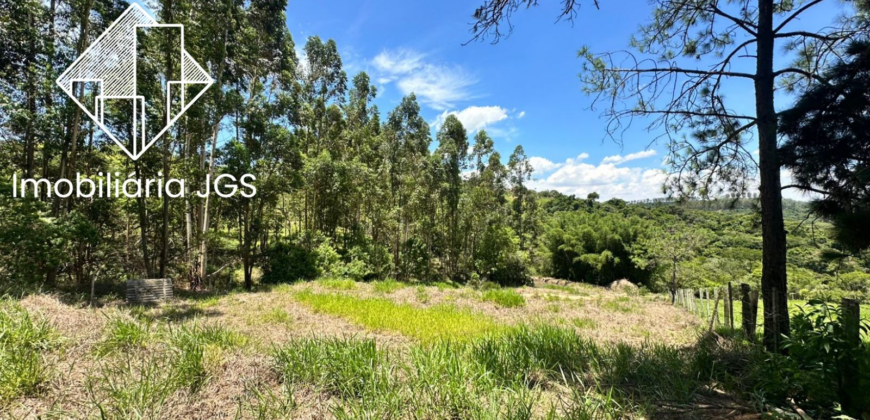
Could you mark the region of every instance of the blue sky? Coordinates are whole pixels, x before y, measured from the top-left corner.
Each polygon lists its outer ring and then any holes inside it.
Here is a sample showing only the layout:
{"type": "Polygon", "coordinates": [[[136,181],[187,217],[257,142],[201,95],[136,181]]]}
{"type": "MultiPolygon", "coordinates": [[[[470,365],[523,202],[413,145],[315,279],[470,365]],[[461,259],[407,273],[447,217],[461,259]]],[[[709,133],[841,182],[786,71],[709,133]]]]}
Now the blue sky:
{"type": "MultiPolygon", "coordinates": [[[[348,77],[365,70],[380,89],[376,103],[384,116],[408,93],[416,92],[426,119],[434,127],[450,113],[456,113],[471,135],[484,127],[495,140],[495,145],[505,161],[516,146],[521,143],[536,169],[534,187],[583,196],[595,190],[605,198],[641,199],[661,196],[662,165],[666,152],[665,140],[650,144],[658,133],[646,133],[644,121],[636,121],[632,129],[624,134],[622,147],[604,137],[605,123],[600,110],[589,110],[593,100],[582,93],[578,74],[582,66],[576,52],[585,44],[594,52],[628,49],[629,37],[650,17],[651,9],[647,1],[602,1],[598,11],[586,0],[574,22],[556,22],[561,1],[543,0],[540,6],[513,15],[514,33],[495,46],[486,41],[469,43],[473,11],[483,0],[408,1],[404,0],[290,0],[286,13],[287,23],[300,53],[307,38],[314,35],[337,41],[348,77]]],[[[846,9],[839,1],[804,16],[795,28],[818,28],[846,9]]],[[[752,110],[754,99],[750,84],[733,84],[726,92],[732,108],[752,110]]],[[[790,99],[779,94],[779,107],[786,106],[790,99]]]]}

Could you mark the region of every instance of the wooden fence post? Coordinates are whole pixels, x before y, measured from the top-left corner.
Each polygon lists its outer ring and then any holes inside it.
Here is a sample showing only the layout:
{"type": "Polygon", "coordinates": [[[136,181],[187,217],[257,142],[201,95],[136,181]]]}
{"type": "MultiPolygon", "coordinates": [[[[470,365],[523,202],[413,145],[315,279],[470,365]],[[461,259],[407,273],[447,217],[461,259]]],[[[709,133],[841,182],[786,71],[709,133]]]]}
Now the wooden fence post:
{"type": "Polygon", "coordinates": [[[730,328],[733,332],[734,328],[734,324],[733,303],[733,296],[732,285],[729,281],[727,291],[729,304],[728,305],[728,315],[730,328]]]}
{"type": "MultiPolygon", "coordinates": [[[[862,397],[859,384],[860,380],[859,363],[854,355],[858,353],[853,353],[842,359],[841,373],[842,381],[842,407],[844,412],[850,416],[856,418],[860,418],[862,409],[860,406],[862,397]]],[[[843,298],[841,302],[841,309],[843,320],[843,325],[846,336],[847,345],[850,350],[858,350],[862,344],[860,334],[860,307],[857,300],[843,298]]]]}
{"type": "Polygon", "coordinates": [[[704,299],[703,288],[699,288],[698,291],[699,306],[698,307],[698,315],[702,317],[704,317],[705,308],[704,305],[705,304],[704,299]]]}
{"type": "Polygon", "coordinates": [[[741,284],[740,288],[741,290],[742,316],[742,326],[745,336],[750,342],[755,340],[756,317],[757,315],[753,312],[753,308],[751,296],[751,290],[749,284],[741,284]]]}
{"type": "Polygon", "coordinates": [[[715,298],[713,309],[713,315],[710,319],[708,331],[712,331],[713,328],[715,323],[718,323],[718,289],[714,289],[714,300],[715,298]]]}
{"type": "Polygon", "coordinates": [[[715,323],[716,325],[720,325],[720,319],[718,309],[720,295],[719,294],[720,287],[719,289],[718,287],[714,289],[714,311],[715,323]]]}

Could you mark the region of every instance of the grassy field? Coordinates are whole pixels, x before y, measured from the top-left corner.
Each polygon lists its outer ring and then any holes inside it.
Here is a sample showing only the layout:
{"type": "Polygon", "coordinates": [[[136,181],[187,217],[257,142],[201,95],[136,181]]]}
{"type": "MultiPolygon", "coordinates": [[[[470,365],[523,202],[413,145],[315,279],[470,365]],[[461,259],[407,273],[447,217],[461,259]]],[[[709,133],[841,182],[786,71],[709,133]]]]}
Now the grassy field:
{"type": "Polygon", "coordinates": [[[738,402],[698,375],[698,351],[691,350],[703,328],[699,318],[671,305],[664,296],[634,296],[589,286],[530,287],[483,291],[443,284],[428,286],[391,282],[357,283],[342,279],[325,280],[222,295],[188,295],[157,307],[129,307],[118,299],[105,299],[98,308],[89,308],[74,296],[32,295],[0,302],[0,367],[0,418],[278,418],[476,418],[481,419],[694,417],[695,410],[703,405],[704,414],[751,413],[752,407],[738,402]]]}

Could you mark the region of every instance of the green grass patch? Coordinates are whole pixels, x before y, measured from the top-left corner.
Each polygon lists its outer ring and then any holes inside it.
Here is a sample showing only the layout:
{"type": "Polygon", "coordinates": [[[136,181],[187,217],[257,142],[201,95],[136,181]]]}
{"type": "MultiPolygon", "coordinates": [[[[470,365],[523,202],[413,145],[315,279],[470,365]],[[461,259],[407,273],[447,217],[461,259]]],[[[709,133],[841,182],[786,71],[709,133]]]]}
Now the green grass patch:
{"type": "Polygon", "coordinates": [[[150,342],[154,333],[153,328],[153,324],[147,317],[140,317],[140,319],[135,319],[113,318],[109,320],[105,328],[103,339],[96,345],[96,351],[98,355],[103,356],[118,351],[125,351],[137,348],[143,348],[150,342]]]}
{"type": "Polygon", "coordinates": [[[255,319],[256,322],[260,324],[275,324],[288,326],[292,326],[293,320],[288,312],[280,308],[274,308],[258,315],[255,319]]]}
{"type": "Polygon", "coordinates": [[[349,279],[327,278],[322,278],[317,280],[318,284],[325,288],[333,290],[353,290],[357,288],[356,284],[353,280],[349,279]]]}
{"type": "Polygon", "coordinates": [[[579,295],[584,296],[589,294],[574,287],[558,285],[544,284],[539,287],[545,289],[561,291],[570,294],[575,295],[579,295]]]}
{"type": "Polygon", "coordinates": [[[308,291],[303,291],[294,295],[295,299],[319,312],[342,317],[354,323],[376,330],[394,331],[424,342],[430,342],[442,339],[465,339],[491,332],[501,328],[491,318],[467,310],[462,310],[450,305],[440,305],[427,308],[420,308],[405,304],[399,304],[383,298],[359,298],[337,294],[321,294],[308,291]]]}
{"type": "Polygon", "coordinates": [[[520,294],[513,290],[509,289],[491,289],[482,293],[481,298],[484,301],[492,302],[501,307],[509,308],[522,307],[526,304],[525,299],[520,294]]]}
{"type": "Polygon", "coordinates": [[[601,304],[601,307],[609,311],[615,312],[626,313],[633,313],[638,311],[637,307],[633,304],[629,303],[621,298],[613,300],[601,304]]]}
{"type": "Polygon", "coordinates": [[[187,387],[192,390],[199,390],[209,377],[209,372],[221,362],[223,350],[239,347],[248,342],[244,336],[219,326],[203,326],[196,324],[182,326],[172,331],[170,338],[171,350],[174,362],[172,368],[179,386],[187,387]]]}
{"type": "Polygon", "coordinates": [[[417,301],[423,304],[428,304],[431,298],[431,297],[429,293],[426,288],[427,287],[422,286],[418,286],[416,290],[416,294],[415,294],[417,301]]]}
{"type": "Polygon", "coordinates": [[[389,294],[409,286],[405,283],[396,281],[392,279],[386,279],[388,280],[378,281],[372,282],[372,286],[375,292],[386,294],[389,294]]]}
{"type": "Polygon", "coordinates": [[[45,365],[43,355],[57,340],[56,334],[45,319],[32,316],[15,301],[5,298],[0,298],[0,406],[18,397],[35,394],[43,383],[47,380],[50,372],[50,367],[45,365]]]}
{"type": "Polygon", "coordinates": [[[591,319],[587,318],[574,318],[571,323],[578,328],[583,329],[594,329],[598,326],[597,322],[591,319]]]}

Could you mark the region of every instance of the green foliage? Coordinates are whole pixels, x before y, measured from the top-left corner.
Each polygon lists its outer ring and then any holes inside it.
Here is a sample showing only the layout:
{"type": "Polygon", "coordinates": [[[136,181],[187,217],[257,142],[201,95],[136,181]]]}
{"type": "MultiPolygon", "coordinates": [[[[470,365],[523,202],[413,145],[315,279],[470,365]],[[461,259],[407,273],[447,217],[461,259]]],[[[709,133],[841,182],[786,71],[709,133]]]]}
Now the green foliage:
{"type": "Polygon", "coordinates": [[[120,347],[102,359],[97,371],[89,374],[86,385],[90,402],[100,409],[100,417],[115,419],[142,418],[160,418],[165,404],[177,391],[184,390],[193,393],[198,392],[209,379],[217,364],[221,363],[221,352],[244,345],[246,341],[245,337],[219,326],[204,326],[194,322],[172,329],[160,340],[156,340],[146,349],[131,347],[120,347]]]}
{"type": "Polygon", "coordinates": [[[97,371],[89,376],[86,385],[89,402],[98,408],[101,418],[110,419],[149,418],[159,418],[168,399],[183,385],[172,364],[172,360],[161,354],[146,354],[141,357],[125,357],[113,358],[101,364],[97,371]]]}
{"type": "Polygon", "coordinates": [[[650,272],[639,267],[631,261],[631,247],[648,232],[648,222],[638,217],[610,211],[593,213],[581,212],[558,212],[546,224],[544,230],[544,244],[549,256],[550,269],[555,277],[597,284],[605,284],[618,279],[629,278],[636,282],[645,282],[650,276],[650,272]]]}
{"type": "MultiPolygon", "coordinates": [[[[791,336],[785,339],[785,348],[789,350],[787,356],[771,355],[761,372],[760,383],[767,397],[779,402],[791,398],[801,406],[827,416],[832,415],[843,401],[844,395],[854,390],[845,388],[842,378],[848,373],[843,370],[852,363],[858,375],[858,389],[866,389],[870,384],[870,345],[859,337],[850,338],[844,324],[840,307],[819,301],[811,301],[792,317],[791,336]]],[[[870,397],[859,391],[856,405],[864,410],[870,409],[870,397]]],[[[870,332],[870,325],[864,322],[858,333],[866,337],[870,332]]]]}
{"type": "Polygon", "coordinates": [[[307,250],[303,247],[292,243],[282,241],[273,244],[267,252],[263,256],[263,276],[260,281],[267,284],[274,284],[314,278],[319,274],[317,262],[316,254],[307,250]]]}
{"type": "Polygon", "coordinates": [[[34,395],[47,380],[50,372],[50,367],[46,365],[43,354],[53,346],[57,344],[55,333],[45,319],[31,315],[15,301],[5,297],[0,297],[0,407],[4,406],[10,401],[21,396],[34,395]]]}
{"type": "Polygon", "coordinates": [[[185,324],[171,332],[170,343],[175,353],[172,368],[175,379],[182,386],[186,387],[193,391],[199,390],[208,379],[209,375],[208,368],[209,358],[216,358],[215,351],[219,349],[229,349],[244,345],[246,340],[243,336],[218,326],[202,326],[196,323],[192,325],[185,324]]]}
{"type": "Polygon", "coordinates": [[[486,231],[476,252],[476,264],[478,271],[483,277],[503,286],[519,286],[529,284],[530,280],[528,273],[528,262],[524,255],[519,249],[519,240],[513,230],[506,226],[490,226],[486,231]]]}
{"type": "Polygon", "coordinates": [[[870,196],[865,187],[869,182],[870,141],[865,134],[870,118],[867,114],[870,103],[864,94],[870,87],[870,43],[863,39],[853,41],[831,66],[827,67],[823,76],[826,82],[814,85],[802,94],[792,108],[783,113],[780,128],[787,138],[782,146],[783,164],[793,172],[794,185],[805,191],[822,191],[821,196],[813,201],[813,211],[833,221],[836,240],[845,249],[857,253],[870,247],[870,196]]]}
{"type": "Polygon", "coordinates": [[[522,295],[511,289],[491,289],[483,292],[480,298],[484,301],[492,302],[501,307],[508,308],[522,307],[525,306],[526,302],[522,295]]]}

